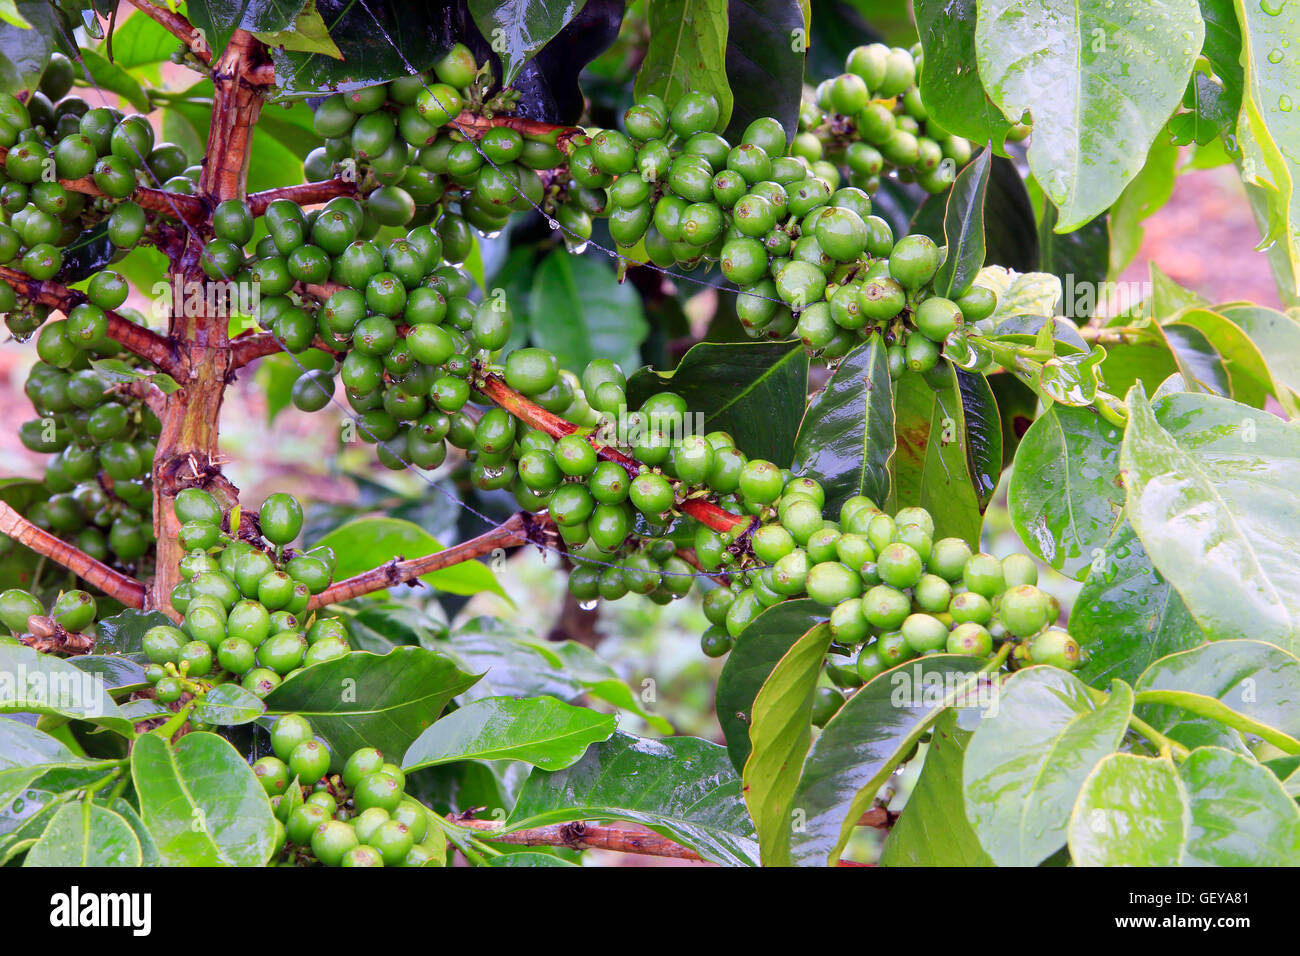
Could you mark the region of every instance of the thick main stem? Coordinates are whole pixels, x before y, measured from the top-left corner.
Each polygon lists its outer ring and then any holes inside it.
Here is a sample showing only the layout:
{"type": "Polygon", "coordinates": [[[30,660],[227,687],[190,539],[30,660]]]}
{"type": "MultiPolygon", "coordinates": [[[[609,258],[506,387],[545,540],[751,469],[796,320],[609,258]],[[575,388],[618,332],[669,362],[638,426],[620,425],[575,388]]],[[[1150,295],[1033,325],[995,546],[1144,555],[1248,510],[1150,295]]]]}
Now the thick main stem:
{"type": "MultiPolygon", "coordinates": [[[[169,594],[180,579],[178,563],[183,554],[177,539],[178,525],[172,504],[177,493],[187,487],[202,487],[212,493],[227,507],[234,504],[234,487],[221,475],[218,442],[220,410],[232,367],[226,316],[201,309],[195,315],[174,302],[169,333],[188,357],[186,373],[179,390],[166,397],[154,465],[154,519],[157,542],[156,571],[147,600],[149,606],[171,613],[169,594]]],[[[250,73],[265,61],[265,50],[251,34],[237,29],[214,67],[214,96],[212,118],[199,186],[201,194],[212,207],[223,200],[245,197],[253,128],[262,107],[262,88],[248,80],[250,73]]],[[[171,271],[188,281],[207,281],[197,264],[206,235],[192,230],[180,260],[171,262],[171,271]]],[[[215,299],[204,296],[205,303],[215,299]]]]}

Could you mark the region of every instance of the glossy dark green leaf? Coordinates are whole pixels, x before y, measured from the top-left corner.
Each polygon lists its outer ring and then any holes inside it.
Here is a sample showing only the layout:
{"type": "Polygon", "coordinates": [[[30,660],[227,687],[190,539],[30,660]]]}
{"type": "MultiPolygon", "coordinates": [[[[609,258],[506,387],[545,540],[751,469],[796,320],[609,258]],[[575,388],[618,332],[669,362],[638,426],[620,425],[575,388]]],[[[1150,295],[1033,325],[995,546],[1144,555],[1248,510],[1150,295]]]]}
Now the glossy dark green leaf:
{"type": "Polygon", "coordinates": [[[791,834],[791,853],[795,864],[816,866],[835,865],[857,823],[887,779],[945,707],[976,686],[983,661],[968,657],[934,655],[906,663],[879,675],[854,694],[828,723],[807,756],[793,803],[798,818],[791,834]]]}
{"type": "Polygon", "coordinates": [[[1018,672],[1003,687],[995,708],[976,729],[966,753],[962,779],[967,815],[983,847],[998,866],[1036,866],[1065,843],[1072,805],[1086,777],[1099,760],[1116,750],[1132,717],[1133,693],[1127,684],[1113,681],[1109,699],[1099,706],[1083,683],[1065,671],[1041,665],[1018,672]]]}
{"type": "Polygon", "coordinates": [[[1206,638],[1176,590],[1156,571],[1129,521],[1123,519],[1092,562],[1088,574],[1071,610],[1068,629],[1086,654],[1077,674],[1088,683],[1100,686],[1113,678],[1133,683],[1152,662],[1170,653],[1189,649],[1202,643],[1206,638]]]}
{"type": "MultiPolygon", "coordinates": [[[[143,12],[134,12],[124,19],[119,15],[116,26],[111,37],[111,61],[122,69],[133,71],[151,67],[167,61],[178,46],[178,40],[161,25],[143,12]]],[[[100,51],[108,56],[108,43],[100,51]]]]}
{"type": "Polygon", "coordinates": [[[913,9],[927,68],[922,71],[920,85],[922,99],[930,115],[946,130],[980,144],[991,141],[995,150],[1000,152],[1011,125],[989,98],[981,83],[976,63],[975,46],[977,0],[915,0],[913,9]]]}
{"type": "Polygon", "coordinates": [[[890,829],[879,863],[884,866],[993,866],[992,861],[982,848],[967,818],[962,787],[962,764],[971,733],[958,727],[956,711],[950,709],[943,712],[934,726],[920,775],[899,818],[890,829]]]}
{"type": "Polygon", "coordinates": [[[1027,110],[1033,113],[1034,135],[1029,151],[1029,167],[1061,214],[1058,229],[1069,232],[1106,210],[1140,169],[1150,144],[1180,101],[1205,32],[1195,0],[1174,0],[1158,5],[1105,6],[1105,0],[1054,1],[1028,7],[1012,0],[979,0],[975,48],[979,74],[986,90],[1005,116],[1018,118],[1027,110]]]}
{"type": "Polygon", "coordinates": [[[287,679],[265,698],[268,714],[300,713],[310,720],[317,734],[328,743],[338,764],[356,749],[371,746],[393,756],[402,755],[414,740],[435,721],[451,698],[471,687],[479,678],[459,669],[448,655],[418,647],[402,646],[382,656],[362,651],[312,666],[287,679]]]}
{"type": "Polygon", "coordinates": [[[191,732],[172,745],[153,734],[143,734],[132,749],[131,770],[143,820],[156,843],[164,865],[218,865],[259,866],[265,864],[273,851],[275,822],[267,796],[245,759],[224,739],[212,733],[191,732]]]}
{"type": "Polygon", "coordinates": [[[28,853],[23,866],[38,867],[139,867],[143,861],[141,845],[129,823],[118,813],[87,800],[64,804],[55,814],[39,841],[28,853]]]}
{"type": "Polygon", "coordinates": [[[219,726],[231,726],[249,723],[261,717],[266,712],[266,706],[261,698],[237,684],[225,683],[213,688],[196,701],[192,716],[206,723],[219,726]]]}
{"type": "Polygon", "coordinates": [[[135,684],[142,684],[145,680],[145,671],[142,665],[129,657],[112,655],[100,655],[96,654],[68,658],[69,662],[78,669],[97,676],[107,689],[111,690],[135,684]]]}
{"type": "Polygon", "coordinates": [[[737,772],[742,772],[751,751],[749,731],[753,718],[752,710],[757,694],[777,664],[799,638],[818,622],[827,619],[827,609],[810,599],[781,602],[765,610],[740,634],[727,658],[716,687],[715,710],[726,740],[728,752],[737,772]]]}
{"type": "Polygon", "coordinates": [[[483,617],[470,620],[454,632],[446,644],[446,651],[457,660],[462,670],[483,675],[481,680],[466,694],[469,699],[504,696],[517,697],[551,696],[571,702],[581,695],[584,686],[565,668],[562,660],[534,643],[531,634],[499,618],[483,617]]]}
{"type": "Polygon", "coordinates": [[[580,12],[587,0],[568,0],[558,3],[541,0],[469,0],[468,7],[480,32],[492,45],[502,62],[503,74],[501,81],[506,86],[514,81],[523,65],[558,34],[562,28],[580,12]]]}
{"type": "Polygon", "coordinates": [[[727,3],[728,23],[726,54],[726,75],[734,100],[730,121],[724,134],[730,142],[738,142],[749,123],[760,117],[773,117],[780,121],[791,138],[796,130],[799,101],[803,82],[807,35],[800,0],[731,0],[727,3]]]}
{"type": "Polygon", "coordinates": [[[308,0],[189,0],[187,7],[191,23],[204,34],[206,45],[215,55],[223,51],[235,29],[241,29],[251,32],[273,33],[287,29],[293,24],[299,12],[308,0]]]}
{"type": "Polygon", "coordinates": [[[934,516],[936,537],[958,536],[975,546],[978,542],[982,520],[980,493],[969,474],[968,441],[961,392],[953,366],[946,365],[927,376],[907,371],[894,382],[894,406],[897,448],[890,462],[891,492],[883,509],[891,513],[905,506],[925,507],[934,516]],[[932,379],[943,383],[938,391],[931,384],[932,379]]]}
{"type": "MultiPolygon", "coordinates": [[[[561,367],[580,373],[593,358],[612,359],[626,371],[639,366],[638,348],[648,332],[640,297],[630,284],[620,284],[611,269],[597,259],[571,255],[561,248],[550,254],[537,269],[527,304],[532,343],[556,354],[561,367]]],[[[522,316],[525,306],[523,302],[510,302],[517,316],[522,316]]]]}
{"type": "Polygon", "coordinates": [[[1092,409],[1053,404],[1035,421],[1021,441],[1016,456],[1008,493],[1009,512],[1021,539],[1032,552],[1054,568],[1076,577],[1089,568],[1115,527],[1124,506],[1124,492],[1118,471],[1122,430],[1106,421],[1092,409]]]}
{"type": "Polygon", "coordinates": [[[741,797],[741,782],[722,747],[690,736],[654,740],[618,733],[606,742],[593,746],[577,764],[558,772],[533,771],[507,822],[507,831],[577,820],[621,820],[642,824],[697,851],[705,859],[726,865],[755,865],[759,853],[754,833],[741,797]]]}
{"type": "Polygon", "coordinates": [[[984,229],[985,203],[987,197],[992,153],[983,149],[958,175],[948,196],[944,219],[944,231],[947,253],[934,279],[934,291],[938,295],[956,299],[968,291],[979,271],[984,266],[986,253],[984,229]]]}
{"type": "Polygon", "coordinates": [[[124,819],[134,832],[142,850],[142,866],[161,866],[162,858],[157,846],[144,824],[134,806],[120,797],[113,800],[110,808],[124,819]]]}
{"type": "Polygon", "coordinates": [[[62,35],[71,36],[71,27],[66,15],[51,4],[37,0],[19,0],[14,4],[18,14],[29,24],[24,27],[0,20],[0,92],[12,94],[36,89],[52,53],[61,45],[56,40],[62,35]]]}
{"type": "Polygon", "coordinates": [[[96,624],[97,639],[96,644],[96,651],[101,654],[138,655],[143,653],[142,637],[144,633],[152,627],[162,625],[169,625],[173,623],[170,618],[158,611],[143,612],[133,609],[127,609],[117,614],[100,620],[96,624]]]}
{"type": "Polygon", "coordinates": [[[856,495],[864,495],[881,504],[891,490],[888,464],[894,451],[895,411],[885,347],[877,336],[846,355],[823,390],[812,398],[801,422],[795,444],[793,472],[819,481],[826,492],[826,511],[836,517],[844,501],[856,495]]]}
{"type": "Polygon", "coordinates": [[[1201,13],[1205,23],[1205,36],[1202,53],[1210,62],[1216,75],[1221,81],[1229,112],[1235,117],[1240,109],[1243,87],[1243,68],[1241,62],[1242,35],[1234,0],[1200,0],[1201,13]]]}
{"type": "Polygon", "coordinates": [[[792,803],[799,781],[799,775],[812,739],[812,713],[816,688],[832,638],[829,623],[823,622],[816,625],[796,641],[776,665],[755,698],[750,733],[752,750],[743,771],[745,801],[759,836],[761,861],[766,866],[788,866],[790,862],[790,836],[795,823],[792,819],[792,803]]]}
{"type": "Polygon", "coordinates": [[[1160,731],[1182,740],[1172,729],[1190,713],[1210,718],[1248,735],[1259,736],[1290,753],[1300,753],[1300,660],[1273,645],[1257,641],[1235,640],[1207,643],[1193,649],[1164,656],[1146,669],[1134,687],[1143,719],[1160,731]]]}
{"type": "Polygon", "coordinates": [[[955,370],[961,398],[968,468],[982,511],[990,504],[1003,471],[1003,439],[1000,410],[994,393],[986,376],[976,373],[970,373],[959,368],[955,370]]]}
{"type": "Polygon", "coordinates": [[[1075,231],[1063,234],[1053,231],[1057,220],[1057,208],[1049,202],[1044,202],[1038,225],[1039,269],[1056,275],[1062,281],[1063,301],[1063,314],[1068,318],[1080,323],[1090,319],[1100,303],[1096,299],[1104,287],[1109,268],[1111,238],[1109,213],[1097,217],[1075,231]]]}
{"type": "Polygon", "coordinates": [[[1201,308],[1185,309],[1177,315],[1177,322],[1165,325],[1165,331],[1177,327],[1190,327],[1200,332],[1219,355],[1224,365],[1230,388],[1230,397],[1237,401],[1259,408],[1263,408],[1267,397],[1272,396],[1284,401],[1290,397],[1285,389],[1277,389],[1259,344],[1251,341],[1245,330],[1218,312],[1201,308]]]}
{"type": "Polygon", "coordinates": [[[253,33],[257,38],[269,47],[301,52],[321,54],[342,60],[342,54],[329,35],[328,28],[312,0],[308,0],[307,4],[300,10],[292,24],[283,30],[253,33]]]}
{"type": "Polygon", "coordinates": [[[578,760],[590,744],[606,740],[615,730],[617,722],[613,716],[570,705],[550,697],[530,698],[521,700],[501,697],[481,699],[458,709],[437,721],[414,741],[402,760],[402,769],[411,770],[468,759],[522,761],[547,770],[561,770],[578,760]]]}
{"type": "Polygon", "coordinates": [[[636,409],[650,396],[666,389],[683,396],[693,418],[688,420],[688,432],[702,434],[716,430],[728,431],[748,457],[768,459],[781,467],[789,467],[806,400],[809,359],[799,342],[773,343],[701,343],[692,347],[673,372],[657,372],[645,366],[628,380],[627,395],[629,408],[636,409]]]}
{"type": "Polygon", "coordinates": [[[1139,386],[1129,392],[1130,419],[1124,441],[1121,463],[1126,475],[1127,515],[1157,569],[1178,591],[1194,617],[1211,639],[1240,638],[1266,640],[1294,653],[1300,648],[1300,567],[1295,560],[1294,542],[1300,537],[1300,501],[1293,490],[1300,485],[1300,436],[1292,426],[1268,414],[1221,398],[1183,393],[1164,398],[1155,412],[1139,386]]]}
{"type": "Polygon", "coordinates": [[[83,720],[124,735],[132,734],[131,724],[122,714],[99,679],[93,674],[82,671],[65,660],[49,655],[41,654],[22,645],[0,645],[0,713],[36,713],[83,720]]]}
{"type": "MultiPolygon", "coordinates": [[[[341,580],[380,566],[393,559],[413,559],[444,550],[444,546],[419,526],[409,521],[385,516],[358,518],[332,531],[317,542],[315,546],[328,546],[334,549],[336,556],[335,580],[341,580]]],[[[467,595],[490,591],[504,596],[504,592],[492,571],[483,562],[467,561],[421,576],[420,580],[429,586],[448,593],[467,595]]]]}
{"type": "MultiPolygon", "coordinates": [[[[1001,156],[993,156],[983,205],[985,261],[1024,274],[1040,268],[1034,210],[1025,182],[1013,161],[1001,156]]],[[[950,186],[945,192],[928,196],[913,215],[908,232],[923,232],[939,244],[944,245],[944,223],[948,200],[954,187],[950,186]]]]}
{"type": "Polygon", "coordinates": [[[720,109],[717,129],[725,129],[732,113],[733,96],[725,68],[728,33],[728,0],[658,0],[648,8],[649,43],[636,77],[635,96],[639,99],[648,94],[658,94],[672,107],[686,92],[709,92],[717,98],[720,109]]]}
{"type": "Polygon", "coordinates": [[[1156,331],[1164,338],[1177,365],[1180,373],[1191,388],[1210,392],[1227,397],[1231,395],[1231,383],[1223,358],[1203,332],[1193,327],[1177,324],[1170,324],[1157,327],[1156,331]]]}
{"type": "Polygon", "coordinates": [[[1266,360],[1279,402],[1293,420],[1300,416],[1300,324],[1285,313],[1257,306],[1245,305],[1224,307],[1220,313],[1245,332],[1266,360]]]}

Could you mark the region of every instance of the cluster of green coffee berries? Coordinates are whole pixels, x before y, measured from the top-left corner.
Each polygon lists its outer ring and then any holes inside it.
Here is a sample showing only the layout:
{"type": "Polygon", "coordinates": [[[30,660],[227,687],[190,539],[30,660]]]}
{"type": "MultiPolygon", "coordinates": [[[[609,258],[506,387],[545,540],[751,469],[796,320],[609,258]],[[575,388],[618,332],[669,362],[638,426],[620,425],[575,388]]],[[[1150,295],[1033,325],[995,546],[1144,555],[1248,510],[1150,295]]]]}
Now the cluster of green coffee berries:
{"type": "Polygon", "coordinates": [[[0,623],[10,630],[10,637],[0,637],[0,643],[19,643],[22,636],[50,637],[53,630],[49,624],[56,624],[70,634],[86,633],[94,624],[98,610],[95,598],[89,592],[74,589],[60,593],[48,609],[30,592],[16,588],[0,592],[0,623]]]}
{"type": "MultiPolygon", "coordinates": [[[[68,95],[54,103],[39,91],[24,103],[7,94],[0,95],[0,145],[7,149],[0,177],[0,264],[12,265],[37,280],[53,279],[63,266],[64,248],[94,224],[105,221],[107,238],[121,250],[133,248],[144,236],[150,221],[143,208],[129,198],[138,186],[160,187],[175,193],[194,194],[200,169],[190,165],[183,148],[173,143],[156,144],[152,126],[142,114],[125,115],[112,107],[91,108],[83,98],[68,95]],[[93,197],[59,182],[89,178],[102,195],[93,197]]],[[[14,334],[28,334],[40,325],[41,310],[30,307],[17,311],[9,293],[0,292],[0,312],[16,312],[8,321],[14,334]]]]}
{"type": "Polygon", "coordinates": [[[973,290],[957,304],[945,299],[926,307],[928,289],[942,262],[942,251],[923,234],[896,239],[887,221],[873,214],[871,196],[859,186],[839,186],[840,175],[832,163],[787,154],[786,130],[770,116],[753,121],[735,146],[713,131],[719,119],[718,103],[710,93],[690,92],[669,109],[660,98],[649,95],[625,112],[623,132],[608,129],[574,141],[568,171],[582,192],[556,212],[557,223],[582,238],[591,234],[586,195],[608,196],[609,231],[617,244],[630,253],[639,245],[648,260],[658,266],[690,268],[716,260],[724,276],[740,288],[736,311],[751,336],[781,339],[798,336],[809,351],[833,360],[877,332],[898,352],[896,364],[924,372],[936,364],[942,341],[965,321],[975,321],[992,313],[997,299],[986,289],[973,290]]]}
{"type": "MultiPolygon", "coordinates": [[[[934,539],[934,521],[926,509],[908,506],[890,517],[864,496],[846,500],[835,522],[824,517],[824,492],[815,481],[799,477],[784,483],[773,465],[760,488],[752,470],[746,496],[766,504],[765,521],[751,536],[752,555],[764,566],[737,574],[731,587],[719,587],[705,594],[704,611],[711,624],[701,643],[709,656],[721,656],[763,610],[784,601],[807,597],[828,608],[835,656],[854,655],[853,663],[830,662],[827,675],[840,687],[856,687],[887,668],[920,655],[943,652],[988,658],[1002,642],[1015,641],[1012,663],[1043,663],[1071,669],[1080,662],[1080,646],[1055,625],[1061,611],[1056,598],[1037,588],[1038,568],[1028,555],[1016,554],[1003,559],[974,551],[959,538],[934,539]]],[[[705,567],[713,565],[716,544],[700,549],[701,537],[697,535],[697,553],[705,567]]],[[[830,689],[822,695],[833,702],[836,698],[830,689]]]]}
{"type": "Polygon", "coordinates": [[[309,721],[301,715],[289,714],[279,717],[269,730],[273,754],[260,758],[251,766],[272,802],[284,864],[361,867],[442,865],[446,855],[446,837],[437,814],[405,792],[405,773],[375,748],[358,749],[346,758],[339,773],[330,773],[332,755],[326,743],[316,736],[309,721]]]}
{"type": "Polygon", "coordinates": [[[36,417],[21,424],[18,437],[30,451],[52,455],[45,466],[44,483],[48,496],[31,504],[25,515],[31,522],[63,538],[97,560],[137,570],[148,561],[154,544],[151,470],[160,422],[144,401],[119,388],[91,362],[106,354],[116,354],[106,338],[86,347],[75,333],[86,310],[102,318],[102,310],[88,302],[73,308],[68,319],[47,324],[36,347],[41,360],[31,367],[24,390],[34,406],[36,417]]]}
{"type": "Polygon", "coordinates": [[[879,188],[881,177],[892,173],[904,181],[914,181],[929,193],[941,193],[954,182],[956,171],[970,159],[973,147],[966,139],[947,133],[931,118],[921,100],[918,83],[924,60],[918,45],[909,50],[876,43],[855,48],[846,59],[844,74],[822,81],[800,106],[799,131],[792,146],[793,154],[809,160],[820,173],[847,169],[849,182],[872,194],[879,188]]]}
{"type": "Polygon", "coordinates": [[[308,615],[311,597],[324,591],[331,583],[335,554],[327,547],[296,554],[285,549],[302,531],[302,508],[292,496],[278,492],[268,497],[257,515],[263,541],[250,533],[228,534],[224,523],[230,520],[210,494],[198,489],[184,489],[174,498],[175,515],[181,523],[178,539],[186,553],[178,563],[182,578],[170,595],[172,607],[183,616],[180,626],[158,625],[145,632],[142,648],[151,663],[145,672],[159,702],[170,703],[202,687],[238,678],[245,688],[263,697],[299,669],[349,653],[346,627],[339,619],[308,615]]]}
{"type": "Polygon", "coordinates": [[[380,84],[336,94],[321,101],[314,114],[314,127],[326,142],[307,156],[304,166],[309,180],[343,176],[354,178],[367,198],[368,212],[382,224],[399,226],[430,221],[440,209],[464,230],[466,220],[485,234],[500,232],[511,212],[527,210],[544,199],[544,185],[537,171],[561,166],[565,157],[556,147],[559,130],[529,140],[505,126],[489,129],[477,146],[459,131],[449,126],[466,106],[488,116],[494,105],[508,105],[514,98],[510,92],[500,93],[494,102],[482,103],[482,91],[492,83],[486,67],[479,68],[467,47],[457,43],[434,67],[431,74],[414,74],[380,84]],[[448,206],[458,202],[459,213],[452,213],[448,206]]]}

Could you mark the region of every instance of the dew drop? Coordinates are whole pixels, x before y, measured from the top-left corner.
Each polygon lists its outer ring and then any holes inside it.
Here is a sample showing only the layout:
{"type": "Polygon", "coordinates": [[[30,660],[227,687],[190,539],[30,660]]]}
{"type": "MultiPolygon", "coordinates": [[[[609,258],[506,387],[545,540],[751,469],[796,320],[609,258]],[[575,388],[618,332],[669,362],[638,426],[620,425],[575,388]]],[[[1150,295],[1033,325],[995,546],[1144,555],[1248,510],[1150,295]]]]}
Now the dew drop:
{"type": "Polygon", "coordinates": [[[1275,64],[1280,63],[1282,60],[1284,55],[1280,49],[1274,48],[1267,55],[1268,62],[1275,64]]]}
{"type": "Polygon", "coordinates": [[[1279,97],[1278,107],[1281,112],[1291,112],[1293,105],[1291,98],[1285,94],[1279,97]]]}
{"type": "Polygon", "coordinates": [[[579,608],[584,611],[591,611],[597,608],[599,601],[592,599],[594,600],[583,601],[578,604],[579,608]]]}
{"type": "Polygon", "coordinates": [[[1276,16],[1280,14],[1284,8],[1286,0],[1261,0],[1260,6],[1263,12],[1271,16],[1276,16]]]}

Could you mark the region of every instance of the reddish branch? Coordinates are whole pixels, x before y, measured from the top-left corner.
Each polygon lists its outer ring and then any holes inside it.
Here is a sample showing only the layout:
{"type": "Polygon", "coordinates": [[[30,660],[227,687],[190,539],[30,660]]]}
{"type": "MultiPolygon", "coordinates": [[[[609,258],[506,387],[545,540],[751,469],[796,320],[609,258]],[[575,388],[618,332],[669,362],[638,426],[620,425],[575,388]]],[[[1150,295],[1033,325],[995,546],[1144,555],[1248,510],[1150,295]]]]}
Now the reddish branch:
{"type": "MultiPolygon", "coordinates": [[[[173,343],[166,338],[110,310],[106,310],[108,321],[108,336],[134,354],[149,362],[161,371],[177,378],[181,373],[183,364],[173,343]]],[[[88,300],[84,294],[50,281],[37,281],[21,272],[0,265],[0,279],[31,301],[51,306],[66,313],[77,305],[88,300]]]]}
{"type": "Polygon", "coordinates": [[[564,125],[556,125],[522,117],[498,115],[488,118],[464,110],[453,122],[458,131],[475,138],[480,138],[493,128],[500,127],[511,129],[527,137],[540,138],[557,132],[557,145],[584,133],[581,128],[564,125]]]}
{"type": "Polygon", "coordinates": [[[156,21],[185,44],[190,51],[205,63],[211,63],[211,53],[206,44],[197,46],[194,42],[198,33],[185,16],[166,7],[157,5],[147,0],[127,0],[135,7],[143,13],[156,21]]]}
{"type": "Polygon", "coordinates": [[[250,194],[246,199],[254,217],[263,215],[270,203],[279,199],[287,199],[304,206],[325,202],[335,197],[356,195],[357,189],[356,182],[336,178],[329,180],[307,183],[267,190],[250,194]]]}
{"type": "MultiPolygon", "coordinates": [[[[537,405],[518,392],[512,389],[498,375],[490,374],[485,379],[479,390],[487,397],[526,424],[557,438],[577,432],[580,427],[537,405]]],[[[701,498],[690,498],[681,502],[680,510],[718,533],[726,533],[737,525],[750,522],[748,518],[728,512],[709,500],[701,498]]],[[[642,464],[634,458],[588,437],[599,458],[620,464],[633,476],[639,475],[642,464]]]]}
{"type": "MultiPolygon", "coordinates": [[[[179,218],[191,224],[196,225],[206,222],[208,211],[207,205],[201,198],[147,187],[138,187],[129,198],[147,211],[159,213],[172,218],[179,218]]],[[[96,197],[105,195],[90,176],[72,180],[62,179],[57,181],[66,189],[96,197]]],[[[0,146],[0,163],[7,157],[8,148],[0,146]]]]}
{"type": "Polygon", "coordinates": [[[495,833],[502,825],[492,821],[464,819],[454,815],[450,818],[456,825],[477,831],[479,838],[494,842],[522,846],[562,846],[577,850],[599,849],[695,861],[702,860],[697,852],[645,828],[577,822],[552,825],[506,833],[495,833]]]}
{"type": "Polygon", "coordinates": [[[548,519],[520,511],[492,530],[450,548],[415,559],[391,561],[377,568],[335,583],[312,599],[308,607],[315,608],[334,603],[340,603],[365,594],[402,584],[415,582],[423,575],[491,554],[499,549],[544,542],[548,538],[553,527],[548,519]]]}
{"type": "Polygon", "coordinates": [[[88,583],[127,606],[138,608],[143,606],[145,594],[144,584],[113,569],[31,523],[8,504],[0,501],[0,533],[69,569],[88,583]]]}

